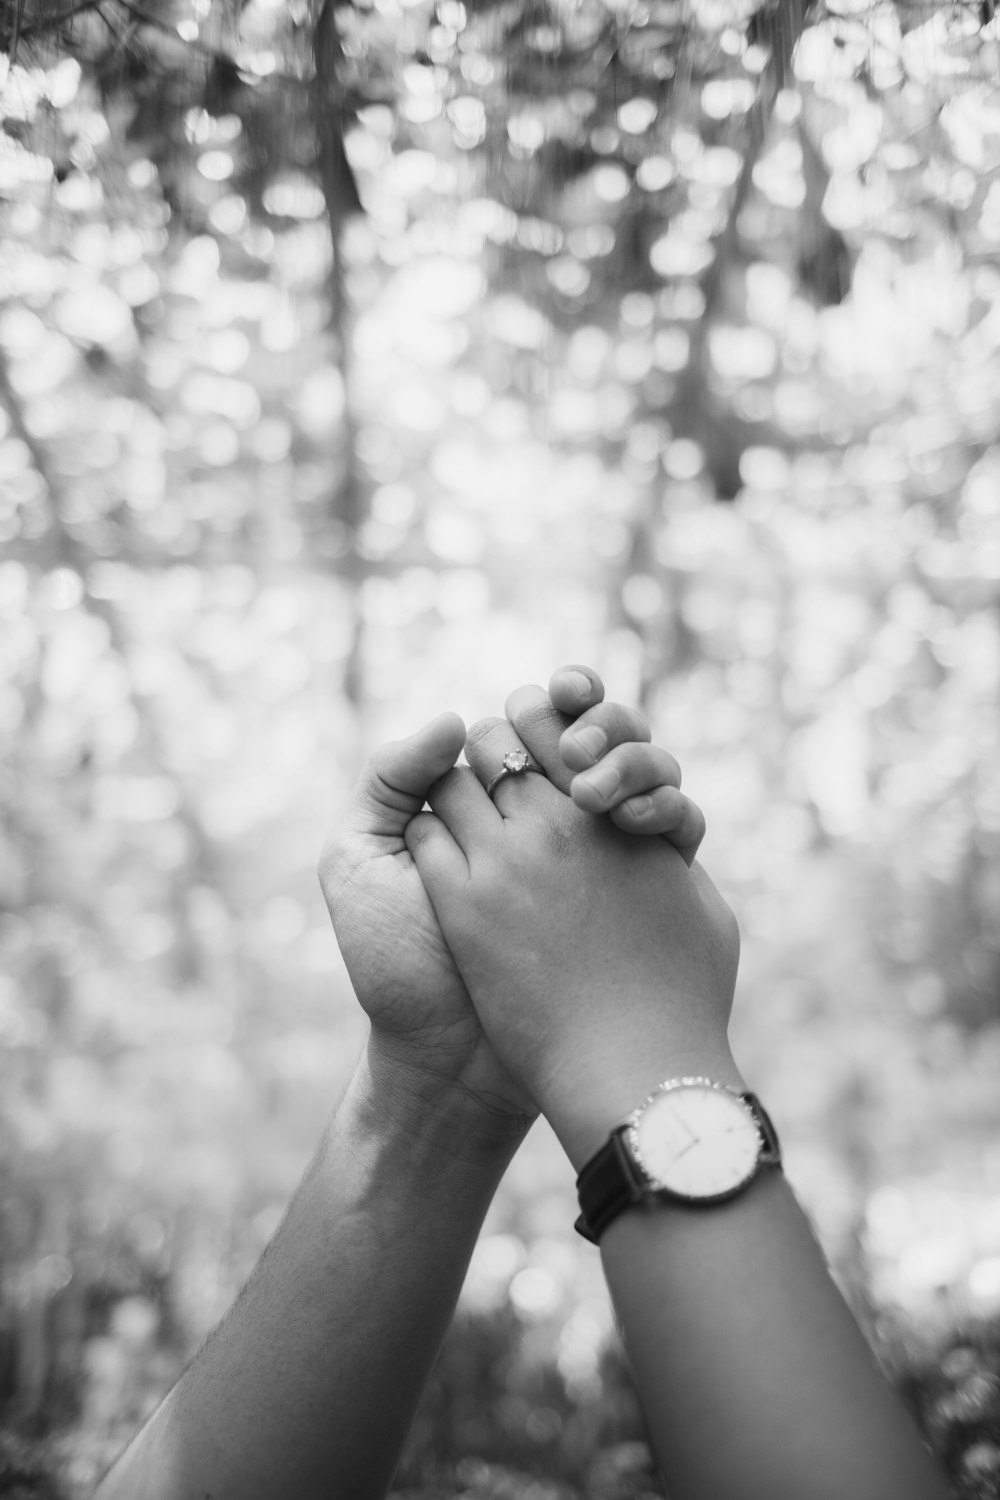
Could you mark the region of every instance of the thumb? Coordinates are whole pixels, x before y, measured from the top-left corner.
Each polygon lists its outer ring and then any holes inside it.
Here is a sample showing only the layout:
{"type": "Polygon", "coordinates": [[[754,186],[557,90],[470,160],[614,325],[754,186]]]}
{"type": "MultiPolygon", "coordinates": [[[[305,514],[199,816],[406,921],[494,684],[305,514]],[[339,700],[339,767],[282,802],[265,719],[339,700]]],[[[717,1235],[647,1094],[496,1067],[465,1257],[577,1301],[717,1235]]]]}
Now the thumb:
{"type": "Polygon", "coordinates": [[[411,736],[380,746],[366,765],[355,791],[348,820],[354,832],[380,837],[401,837],[412,818],[421,811],[430,787],[454,766],[464,746],[466,730],[463,720],[455,713],[446,711],[411,736]]]}

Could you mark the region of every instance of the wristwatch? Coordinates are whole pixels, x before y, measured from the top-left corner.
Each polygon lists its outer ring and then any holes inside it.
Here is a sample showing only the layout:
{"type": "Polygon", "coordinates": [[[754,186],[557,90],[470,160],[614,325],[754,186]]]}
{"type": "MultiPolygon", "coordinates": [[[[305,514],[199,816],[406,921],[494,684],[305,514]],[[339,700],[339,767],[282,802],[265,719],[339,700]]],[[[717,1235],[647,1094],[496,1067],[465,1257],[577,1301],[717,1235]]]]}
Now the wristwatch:
{"type": "Polygon", "coordinates": [[[608,1140],[583,1167],[576,1181],[581,1213],[574,1227],[593,1244],[620,1213],[635,1203],[668,1199],[692,1205],[714,1204],[736,1196],[748,1186],[762,1166],[781,1166],[781,1150],[774,1127],[756,1096],[701,1077],[685,1077],[664,1081],[625,1122],[612,1131],[608,1140]]]}

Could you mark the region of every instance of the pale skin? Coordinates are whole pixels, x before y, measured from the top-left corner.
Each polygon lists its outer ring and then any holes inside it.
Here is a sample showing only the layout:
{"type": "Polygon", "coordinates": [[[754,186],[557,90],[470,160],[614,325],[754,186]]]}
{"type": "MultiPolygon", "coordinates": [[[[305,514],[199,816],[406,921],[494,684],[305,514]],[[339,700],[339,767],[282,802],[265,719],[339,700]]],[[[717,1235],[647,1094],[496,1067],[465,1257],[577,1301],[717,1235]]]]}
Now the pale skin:
{"type": "MultiPolygon", "coordinates": [[[[320,877],[355,991],[371,1022],[369,1044],[281,1226],[236,1304],[99,1487],[98,1500],[223,1500],[327,1499],[332,1494],[372,1500],[386,1493],[423,1387],[451,1316],[474,1243],[498,1182],[536,1113],[535,1098],[500,1056],[480,1023],[406,843],[407,831],[435,783],[455,764],[466,735],[460,718],[444,714],[412,738],[381,748],[366,769],[341,826],[324,851],[320,877]]],[[[539,689],[508,703],[526,745],[563,796],[629,830],[676,843],[681,861],[692,860],[705,826],[699,810],[680,792],[677,762],[650,744],[648,724],[633,711],[603,701],[603,685],[590,669],[566,668],[553,675],[548,696],[539,689]],[[606,795],[586,775],[591,767],[615,771],[620,779],[606,795]],[[596,750],[572,741],[573,723],[606,736],[596,750]]],[[[543,777],[527,773],[520,781],[543,784],[543,777]]]]}
{"type": "MultiPolygon", "coordinates": [[[[541,777],[502,784],[491,803],[481,785],[510,729],[490,720],[470,731],[467,753],[472,769],[451,770],[432,790],[429,807],[408,825],[407,842],[496,1056],[551,1122],[576,1171],[659,1082],[691,1074],[746,1088],[727,1041],[740,946],[734,917],[702,869],[662,840],[630,840],[611,820],[589,818],[574,783],[572,799],[541,777]]],[[[673,1500],[943,1500],[948,1488],[874,1359],[833,1282],[792,1190],[779,1170],[767,1168],[736,1199],[708,1208],[664,1203],[625,1211],[602,1236],[601,1253],[656,1455],[673,1500]]],[[[549,713],[536,690],[526,690],[537,715],[549,713]]],[[[507,710],[516,728],[525,723],[517,702],[507,710]]]]}

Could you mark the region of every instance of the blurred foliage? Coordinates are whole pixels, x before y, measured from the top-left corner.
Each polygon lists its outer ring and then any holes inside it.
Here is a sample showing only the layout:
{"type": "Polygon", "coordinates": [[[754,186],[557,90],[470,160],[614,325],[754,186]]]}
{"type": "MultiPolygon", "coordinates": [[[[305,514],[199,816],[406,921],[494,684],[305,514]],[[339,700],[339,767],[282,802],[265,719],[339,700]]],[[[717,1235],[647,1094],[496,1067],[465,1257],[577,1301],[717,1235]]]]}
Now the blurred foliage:
{"type": "MultiPolygon", "coordinates": [[[[1000,1305],[1000,937],[1000,620],[1000,32],[991,7],[894,0],[625,0],[621,2],[234,0],[3,0],[0,45],[10,60],[0,95],[0,936],[0,1492],[82,1495],[227,1304],[267,1239],[363,1035],[311,875],[317,848],[369,744],[451,703],[472,719],[563,659],[592,661],[617,697],[639,697],[709,815],[708,865],[739,910],[745,938],[739,1054],[781,1124],[794,1177],[848,1293],[966,1496],[1000,1495],[996,1318],[1000,1305]]],[[[540,1128],[509,1173],[473,1262],[462,1305],[399,1478],[402,1494],[620,1498],[656,1494],[594,1254],[572,1236],[572,1183],[552,1139],[540,1128]]]]}

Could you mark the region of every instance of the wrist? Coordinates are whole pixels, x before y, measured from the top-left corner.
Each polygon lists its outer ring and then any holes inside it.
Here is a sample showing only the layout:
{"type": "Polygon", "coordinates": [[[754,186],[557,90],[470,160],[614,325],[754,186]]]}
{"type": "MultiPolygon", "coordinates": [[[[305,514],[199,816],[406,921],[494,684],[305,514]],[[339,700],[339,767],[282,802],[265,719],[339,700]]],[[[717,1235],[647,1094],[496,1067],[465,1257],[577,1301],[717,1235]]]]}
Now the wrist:
{"type": "Polygon", "coordinates": [[[542,1107],[576,1172],[605,1142],[613,1129],[624,1122],[660,1084],[672,1078],[703,1077],[743,1093],[747,1086],[732,1055],[726,1037],[720,1038],[688,1038],[667,1045],[650,1041],[632,1054],[597,1060],[574,1080],[563,1079],[542,1107]]]}
{"type": "Polygon", "coordinates": [[[417,1062],[409,1053],[373,1028],[359,1064],[352,1087],[369,1122],[381,1131],[397,1134],[409,1142],[409,1148],[415,1155],[426,1148],[439,1159],[442,1154],[473,1167],[503,1170],[521,1143],[534,1120],[532,1116],[513,1112],[507,1104],[470,1089],[461,1079],[435,1069],[432,1063],[417,1062]]]}

